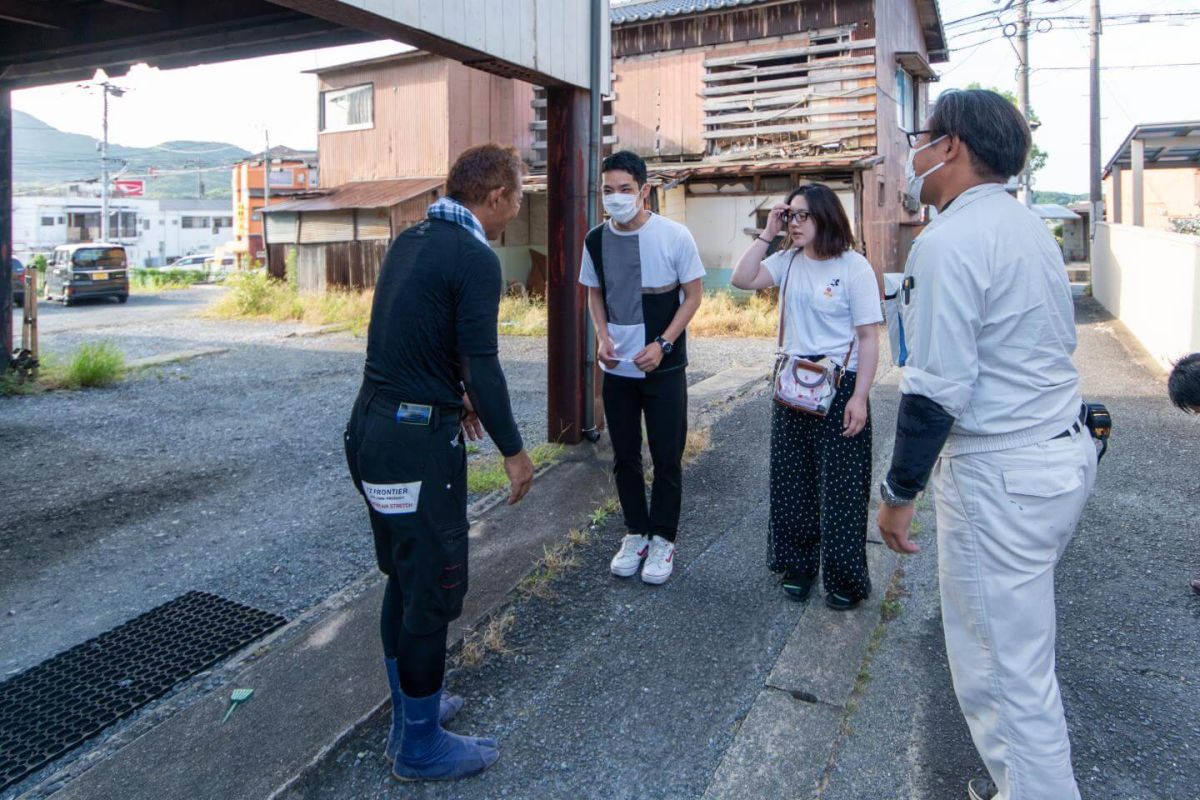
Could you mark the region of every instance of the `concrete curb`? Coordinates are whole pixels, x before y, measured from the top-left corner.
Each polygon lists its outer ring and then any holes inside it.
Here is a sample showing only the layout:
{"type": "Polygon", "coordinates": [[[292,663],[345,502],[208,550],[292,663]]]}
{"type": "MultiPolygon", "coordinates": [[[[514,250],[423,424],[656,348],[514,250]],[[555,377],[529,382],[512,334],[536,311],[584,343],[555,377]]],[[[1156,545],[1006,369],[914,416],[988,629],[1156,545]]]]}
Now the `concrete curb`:
{"type": "MultiPolygon", "coordinates": [[[[869,660],[871,638],[881,619],[882,603],[898,567],[898,555],[888,549],[873,534],[868,536],[867,557],[873,584],[872,596],[853,612],[836,612],[825,608],[817,587],[716,771],[704,795],[704,800],[757,800],[764,797],[814,796],[839,743],[843,721],[848,713],[860,667],[869,660]]],[[[880,396],[872,397],[874,448],[873,475],[880,476],[890,461],[890,444],[894,431],[893,403],[880,396]]],[[[893,393],[899,372],[882,365],[873,394],[893,393]]],[[[872,500],[867,530],[872,532],[877,500],[872,500]]]]}
{"type": "Polygon", "coordinates": [[[230,348],[220,347],[209,347],[178,351],[131,360],[126,363],[126,368],[130,370],[143,369],[188,361],[202,357],[227,353],[230,348]]]}
{"type": "MultiPolygon", "coordinates": [[[[194,800],[258,800],[280,796],[349,735],[381,711],[389,699],[378,646],[377,614],[384,582],[373,572],[213,671],[219,691],[198,687],[199,678],[178,692],[179,702],[148,709],[147,721],[117,742],[68,765],[21,796],[22,800],[47,797],[86,800],[188,797],[194,800]],[[219,724],[227,703],[227,686],[254,687],[254,699],[223,725],[219,724]]],[[[547,470],[528,497],[516,506],[502,506],[503,492],[483,498],[472,506],[472,587],[461,618],[451,628],[451,646],[459,644],[465,632],[503,608],[548,544],[562,538],[573,522],[581,522],[611,494],[611,456],[607,448],[583,444],[547,470]]],[[[707,422],[766,375],[761,369],[750,375],[732,370],[696,384],[691,405],[699,419],[707,422]]]]}

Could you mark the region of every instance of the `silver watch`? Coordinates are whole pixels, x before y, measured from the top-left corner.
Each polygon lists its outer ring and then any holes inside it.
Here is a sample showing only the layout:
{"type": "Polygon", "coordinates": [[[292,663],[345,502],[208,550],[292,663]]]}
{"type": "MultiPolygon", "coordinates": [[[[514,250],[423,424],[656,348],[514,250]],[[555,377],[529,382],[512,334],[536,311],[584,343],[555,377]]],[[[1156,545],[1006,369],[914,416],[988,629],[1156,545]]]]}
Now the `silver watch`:
{"type": "Polygon", "coordinates": [[[885,478],[880,485],[880,492],[881,500],[887,505],[893,507],[901,507],[913,505],[915,498],[902,498],[895,494],[885,478]]]}

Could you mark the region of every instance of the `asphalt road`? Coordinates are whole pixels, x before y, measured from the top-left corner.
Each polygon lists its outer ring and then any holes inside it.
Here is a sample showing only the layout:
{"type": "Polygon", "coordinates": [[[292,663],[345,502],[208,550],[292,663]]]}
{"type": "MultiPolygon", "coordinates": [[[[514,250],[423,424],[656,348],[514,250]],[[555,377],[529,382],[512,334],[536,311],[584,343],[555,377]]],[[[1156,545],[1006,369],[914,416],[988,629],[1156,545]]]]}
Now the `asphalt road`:
{"type": "MultiPolygon", "coordinates": [[[[1058,622],[1058,670],[1073,746],[1073,761],[1084,800],[1173,800],[1196,797],[1200,774],[1200,601],[1186,585],[1200,570],[1200,527],[1195,518],[1200,493],[1200,417],[1188,417],[1167,402],[1164,377],[1092,299],[1077,299],[1079,346],[1076,357],[1087,399],[1106,403],[1115,419],[1112,447],[1100,467],[1097,484],[1078,531],[1057,570],[1058,622]]],[[[952,692],[937,599],[936,550],[932,525],[926,524],[922,553],[905,559],[903,613],[887,626],[887,635],[869,670],[871,678],[822,800],[859,800],[878,797],[917,800],[963,799],[968,778],[984,774],[952,692]]]]}

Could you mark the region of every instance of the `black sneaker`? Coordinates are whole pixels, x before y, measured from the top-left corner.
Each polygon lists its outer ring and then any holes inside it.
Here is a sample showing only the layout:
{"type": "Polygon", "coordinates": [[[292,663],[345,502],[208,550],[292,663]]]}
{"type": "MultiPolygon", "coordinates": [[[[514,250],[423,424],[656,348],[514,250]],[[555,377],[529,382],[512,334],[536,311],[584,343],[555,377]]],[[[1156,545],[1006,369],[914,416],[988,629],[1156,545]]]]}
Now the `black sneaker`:
{"type": "Polygon", "coordinates": [[[786,595],[795,601],[804,602],[808,599],[815,581],[815,576],[809,577],[793,571],[786,571],[782,578],[781,584],[786,595]]]}
{"type": "Polygon", "coordinates": [[[841,611],[847,611],[857,608],[861,603],[863,599],[852,599],[837,593],[830,592],[826,594],[825,603],[830,609],[841,611]]]}
{"type": "Polygon", "coordinates": [[[998,789],[991,780],[983,778],[977,778],[971,780],[968,785],[968,796],[970,800],[990,800],[998,794],[998,789]]]}

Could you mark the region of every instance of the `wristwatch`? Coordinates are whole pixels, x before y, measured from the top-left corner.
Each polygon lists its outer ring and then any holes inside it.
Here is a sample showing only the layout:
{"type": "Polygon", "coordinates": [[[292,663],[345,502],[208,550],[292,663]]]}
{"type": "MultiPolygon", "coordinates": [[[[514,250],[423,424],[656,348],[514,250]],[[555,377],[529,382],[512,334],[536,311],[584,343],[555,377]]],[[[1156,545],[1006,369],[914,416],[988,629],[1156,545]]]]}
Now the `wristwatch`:
{"type": "Polygon", "coordinates": [[[665,339],[661,336],[657,336],[655,340],[660,346],[664,355],[670,355],[673,349],[673,344],[665,339]]]}
{"type": "Polygon", "coordinates": [[[915,498],[904,498],[900,497],[893,492],[887,480],[885,478],[880,484],[880,492],[881,500],[887,505],[893,507],[904,507],[914,504],[915,498]]]}

